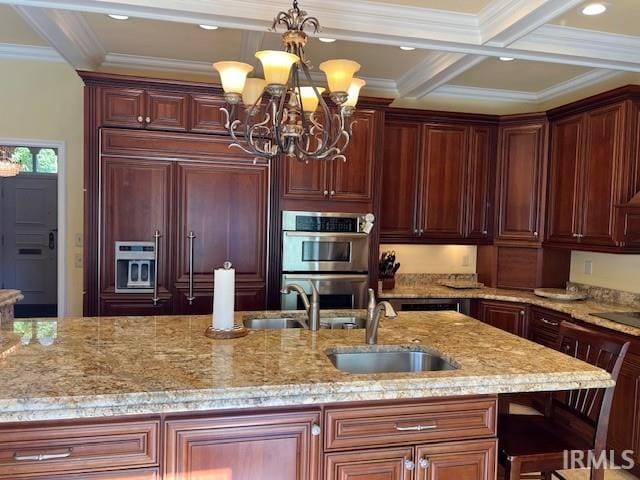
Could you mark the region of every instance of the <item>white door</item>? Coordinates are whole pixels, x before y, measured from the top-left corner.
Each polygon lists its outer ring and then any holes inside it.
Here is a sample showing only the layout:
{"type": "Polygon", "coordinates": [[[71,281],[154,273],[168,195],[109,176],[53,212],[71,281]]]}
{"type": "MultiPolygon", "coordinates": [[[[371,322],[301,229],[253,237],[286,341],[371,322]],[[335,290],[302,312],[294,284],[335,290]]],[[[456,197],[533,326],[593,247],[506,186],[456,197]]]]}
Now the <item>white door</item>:
{"type": "Polygon", "coordinates": [[[21,304],[28,306],[55,306],[57,302],[57,251],[58,247],[57,224],[57,176],[46,174],[31,175],[27,174],[19,174],[18,176],[0,179],[1,200],[0,209],[1,254],[0,259],[0,282],[3,288],[21,290],[25,297],[21,304]]]}

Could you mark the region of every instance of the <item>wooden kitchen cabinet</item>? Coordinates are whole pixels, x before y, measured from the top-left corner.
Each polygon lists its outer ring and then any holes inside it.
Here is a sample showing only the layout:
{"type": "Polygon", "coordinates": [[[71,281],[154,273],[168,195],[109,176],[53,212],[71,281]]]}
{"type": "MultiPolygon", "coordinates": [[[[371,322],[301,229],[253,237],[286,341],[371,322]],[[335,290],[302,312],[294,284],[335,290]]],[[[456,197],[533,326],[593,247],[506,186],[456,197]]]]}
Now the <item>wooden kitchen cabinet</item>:
{"type": "Polygon", "coordinates": [[[487,300],[479,300],[477,307],[477,319],[487,324],[519,336],[526,337],[527,331],[528,305],[507,302],[487,300]]]}
{"type": "Polygon", "coordinates": [[[492,227],[493,171],[495,152],[495,127],[457,122],[432,122],[422,123],[416,120],[396,119],[392,116],[385,126],[385,144],[383,170],[383,187],[381,193],[381,235],[383,241],[405,243],[484,243],[491,240],[492,227]]]}
{"type": "Polygon", "coordinates": [[[376,167],[381,113],[375,110],[357,109],[351,141],[345,152],[346,160],[336,160],[328,162],[310,160],[307,164],[292,158],[283,157],[284,167],[282,192],[283,208],[287,209],[314,208],[331,212],[331,205],[336,205],[333,210],[340,209],[339,204],[364,205],[364,210],[371,210],[373,205],[374,171],[376,167]]]}
{"type": "Polygon", "coordinates": [[[320,413],[316,411],[254,415],[213,417],[189,419],[170,419],[166,422],[164,470],[165,478],[178,479],[230,478],[272,480],[317,480],[319,475],[320,439],[319,433],[320,413]]]}
{"type": "Polygon", "coordinates": [[[536,116],[513,116],[502,123],[499,130],[498,150],[497,217],[497,227],[496,238],[497,242],[513,242],[529,244],[539,244],[542,239],[544,221],[546,169],[547,165],[547,124],[546,117],[536,116]]]}
{"type": "Polygon", "coordinates": [[[420,446],[416,448],[416,480],[492,480],[496,478],[497,440],[489,440],[454,442],[431,446],[420,446]]]}
{"type": "Polygon", "coordinates": [[[530,310],[528,330],[528,338],[532,341],[550,348],[556,348],[560,325],[564,321],[570,321],[572,317],[542,308],[533,306],[530,310]]]}
{"type": "Polygon", "coordinates": [[[333,453],[325,455],[325,480],[413,480],[415,467],[413,448],[388,448],[386,449],[333,453]]]}
{"type": "Polygon", "coordinates": [[[182,131],[188,131],[188,122],[189,95],[178,92],[170,92],[118,87],[101,87],[100,91],[101,101],[101,125],[105,127],[120,127],[157,130],[182,131]]]}

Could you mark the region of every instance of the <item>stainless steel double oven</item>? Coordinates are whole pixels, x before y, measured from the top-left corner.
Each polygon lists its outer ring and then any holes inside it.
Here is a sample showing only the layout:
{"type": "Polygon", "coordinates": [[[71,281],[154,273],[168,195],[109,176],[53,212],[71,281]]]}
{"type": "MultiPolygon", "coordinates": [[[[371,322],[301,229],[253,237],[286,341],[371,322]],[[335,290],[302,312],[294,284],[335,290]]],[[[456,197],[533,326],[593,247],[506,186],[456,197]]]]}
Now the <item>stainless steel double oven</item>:
{"type": "MultiPolygon", "coordinates": [[[[364,308],[369,280],[368,271],[370,248],[369,232],[373,221],[373,214],[357,214],[314,212],[284,211],[282,215],[282,286],[292,283],[299,283],[309,294],[311,290],[310,283],[314,283],[319,292],[321,308],[364,308]]],[[[286,310],[302,309],[302,303],[297,295],[283,295],[281,299],[281,309],[286,310]]]]}

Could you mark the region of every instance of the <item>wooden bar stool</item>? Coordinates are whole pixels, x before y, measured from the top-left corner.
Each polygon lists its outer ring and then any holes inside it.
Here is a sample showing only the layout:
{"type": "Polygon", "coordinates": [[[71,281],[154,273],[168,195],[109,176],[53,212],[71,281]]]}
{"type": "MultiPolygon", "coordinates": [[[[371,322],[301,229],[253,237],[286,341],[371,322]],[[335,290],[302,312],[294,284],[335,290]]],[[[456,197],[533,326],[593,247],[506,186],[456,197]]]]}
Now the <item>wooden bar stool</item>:
{"type": "MultiPolygon", "coordinates": [[[[605,451],[610,413],[615,387],[603,389],[587,389],[550,393],[547,398],[544,416],[528,415],[500,415],[498,427],[499,443],[499,461],[505,471],[505,480],[520,480],[523,473],[541,472],[541,479],[549,480],[554,476],[562,478],[556,471],[565,469],[565,451],[578,451],[583,453],[585,462],[591,452],[597,460],[600,454],[605,451]]],[[[560,351],[608,371],[616,381],[623,362],[630,342],[623,343],[613,338],[567,322],[562,322],[556,347],[560,351]]],[[[604,469],[591,466],[590,480],[604,480],[604,469]]]]}

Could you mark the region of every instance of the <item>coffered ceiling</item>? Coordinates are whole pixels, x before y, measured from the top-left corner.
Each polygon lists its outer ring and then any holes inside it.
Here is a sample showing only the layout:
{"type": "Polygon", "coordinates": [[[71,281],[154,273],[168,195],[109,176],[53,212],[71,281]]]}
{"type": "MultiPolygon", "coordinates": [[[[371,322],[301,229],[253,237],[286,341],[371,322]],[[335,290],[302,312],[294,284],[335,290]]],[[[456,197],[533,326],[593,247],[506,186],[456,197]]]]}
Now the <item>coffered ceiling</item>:
{"type": "MultiPolygon", "coordinates": [[[[577,0],[349,0],[301,0],[301,7],[319,18],[323,27],[322,36],[336,39],[336,43],[323,43],[312,37],[306,51],[315,65],[328,58],[352,58],[363,65],[359,75],[367,80],[368,93],[397,98],[400,104],[429,108],[433,100],[454,110],[472,100],[477,111],[530,110],[584,90],[609,88],[617,82],[640,81],[640,28],[634,20],[640,15],[640,3],[636,0],[609,0],[607,12],[590,18],[580,12],[588,2],[577,0]],[[400,46],[415,47],[415,51],[401,51],[400,46]],[[500,56],[516,59],[509,62],[499,61],[500,56]]],[[[0,56],[66,61],[77,69],[168,72],[167,76],[209,78],[216,81],[210,63],[224,59],[237,59],[252,63],[255,50],[280,48],[280,36],[267,30],[275,13],[290,6],[288,0],[210,0],[206,2],[199,0],[0,0],[0,56]],[[106,13],[129,15],[129,20],[112,20],[106,13]],[[214,24],[220,29],[205,32],[197,24],[214,24]]]]}

